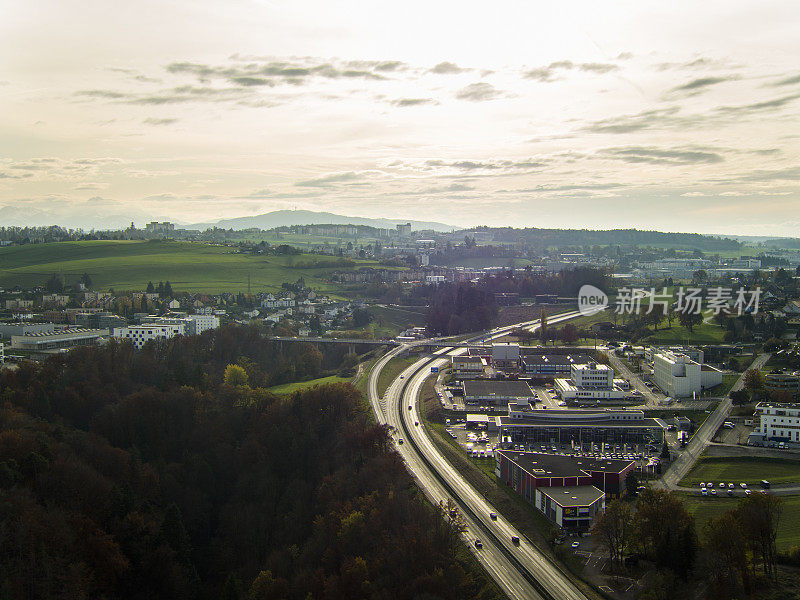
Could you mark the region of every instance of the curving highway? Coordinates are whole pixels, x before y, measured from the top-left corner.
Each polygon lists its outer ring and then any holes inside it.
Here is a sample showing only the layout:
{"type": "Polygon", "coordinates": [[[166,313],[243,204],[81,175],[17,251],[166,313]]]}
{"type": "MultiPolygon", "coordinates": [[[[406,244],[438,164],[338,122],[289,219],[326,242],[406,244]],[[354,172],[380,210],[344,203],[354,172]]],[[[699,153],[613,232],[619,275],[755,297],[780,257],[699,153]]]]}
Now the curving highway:
{"type": "MultiPolygon", "coordinates": [[[[459,474],[439,451],[419,424],[421,420],[416,401],[432,366],[442,367],[448,363],[451,355],[466,352],[463,348],[445,348],[413,364],[391,383],[383,397],[379,397],[377,388],[378,376],[388,362],[417,343],[411,343],[391,350],[376,363],[370,373],[368,383],[369,399],[380,422],[389,424],[395,431],[395,442],[398,450],[421,489],[435,505],[451,499],[458,505],[466,523],[465,540],[478,559],[511,599],[582,600],[586,598],[560,566],[532,545],[459,474]],[[477,550],[474,545],[476,538],[481,540],[484,548],[477,550]],[[490,519],[489,513],[497,513],[497,520],[490,519]],[[512,535],[520,539],[518,544],[512,543],[512,535]]],[[[495,339],[520,326],[534,329],[539,325],[537,320],[506,327],[498,328],[476,338],[495,339]]],[[[580,316],[576,311],[549,318],[548,323],[556,323],[580,316]]]]}

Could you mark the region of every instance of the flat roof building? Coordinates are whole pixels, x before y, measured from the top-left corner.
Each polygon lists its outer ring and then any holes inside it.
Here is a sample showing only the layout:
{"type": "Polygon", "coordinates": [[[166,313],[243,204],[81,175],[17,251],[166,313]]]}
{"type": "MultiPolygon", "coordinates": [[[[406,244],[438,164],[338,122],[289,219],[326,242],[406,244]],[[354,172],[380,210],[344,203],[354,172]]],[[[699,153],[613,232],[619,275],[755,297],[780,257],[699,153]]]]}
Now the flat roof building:
{"type": "Polygon", "coordinates": [[[635,461],[616,459],[599,459],[586,457],[500,450],[495,453],[495,475],[547,516],[552,521],[568,530],[584,531],[590,528],[596,515],[605,508],[605,497],[619,497],[625,491],[624,480],[635,467],[635,461]]]}
{"type": "Polygon", "coordinates": [[[468,380],[463,382],[465,404],[477,404],[506,405],[512,402],[528,402],[536,397],[526,382],[515,380],[468,380]]]}
{"type": "Polygon", "coordinates": [[[54,353],[62,351],[78,346],[95,344],[108,337],[109,333],[108,329],[85,329],[80,328],[50,332],[32,333],[25,335],[15,335],[11,337],[11,345],[12,349],[48,353],[54,353]]]}
{"type": "Polygon", "coordinates": [[[663,442],[667,424],[660,419],[645,417],[642,410],[597,409],[547,410],[534,410],[529,414],[502,416],[497,417],[501,440],[506,439],[515,444],[548,443],[630,443],[663,442]]]}
{"type": "Polygon", "coordinates": [[[523,352],[520,361],[520,370],[526,375],[533,377],[540,377],[547,378],[551,377],[568,376],[571,372],[572,366],[576,364],[587,364],[593,361],[589,356],[581,354],[561,354],[549,353],[545,354],[540,351],[532,352],[525,352],[523,348],[523,352]]]}

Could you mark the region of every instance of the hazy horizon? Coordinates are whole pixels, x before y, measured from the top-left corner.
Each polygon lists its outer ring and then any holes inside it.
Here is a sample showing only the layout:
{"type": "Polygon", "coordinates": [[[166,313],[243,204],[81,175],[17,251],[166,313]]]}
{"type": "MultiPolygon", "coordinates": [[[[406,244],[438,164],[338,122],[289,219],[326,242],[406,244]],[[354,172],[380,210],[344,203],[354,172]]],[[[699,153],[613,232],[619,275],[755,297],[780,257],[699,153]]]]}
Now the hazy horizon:
{"type": "Polygon", "coordinates": [[[543,6],[508,1],[492,4],[410,2],[400,10],[388,2],[354,3],[251,1],[225,2],[189,1],[87,4],[70,1],[1,4],[0,46],[6,59],[0,69],[0,225],[43,224],[105,228],[158,219],[193,224],[293,208],[375,218],[436,221],[460,227],[479,225],[609,229],[630,228],[732,235],[794,236],[800,222],[800,69],[797,65],[800,6],[784,2],[744,3],[569,2],[543,6]]]}

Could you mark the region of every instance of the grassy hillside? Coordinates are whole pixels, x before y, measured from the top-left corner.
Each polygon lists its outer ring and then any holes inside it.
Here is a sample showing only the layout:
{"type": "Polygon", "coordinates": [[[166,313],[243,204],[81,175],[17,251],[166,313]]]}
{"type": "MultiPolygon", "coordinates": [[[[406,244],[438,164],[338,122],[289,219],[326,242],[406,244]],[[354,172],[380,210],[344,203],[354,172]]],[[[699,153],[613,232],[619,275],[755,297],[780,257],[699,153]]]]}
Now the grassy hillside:
{"type": "Polygon", "coordinates": [[[302,276],[308,286],[326,292],[335,292],[337,287],[322,280],[331,270],[376,265],[371,261],[343,261],[337,257],[313,255],[281,256],[254,256],[235,253],[233,248],[202,243],[159,241],[86,241],[8,247],[0,249],[0,287],[43,285],[53,273],[64,275],[67,284],[76,282],[83,273],[89,273],[97,290],[144,289],[148,282],[170,281],[174,290],[206,293],[247,291],[249,275],[251,291],[277,291],[283,282],[294,282],[302,276]]]}

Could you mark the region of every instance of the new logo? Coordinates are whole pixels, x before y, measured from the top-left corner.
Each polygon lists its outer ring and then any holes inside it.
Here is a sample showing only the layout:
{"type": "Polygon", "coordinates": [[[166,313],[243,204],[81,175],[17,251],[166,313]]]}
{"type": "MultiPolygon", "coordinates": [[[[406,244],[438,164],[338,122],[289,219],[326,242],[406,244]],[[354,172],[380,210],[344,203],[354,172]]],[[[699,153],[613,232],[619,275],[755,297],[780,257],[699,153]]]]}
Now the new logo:
{"type": "Polygon", "coordinates": [[[596,314],[605,309],[609,303],[607,294],[598,288],[592,285],[586,284],[581,287],[578,294],[578,310],[582,315],[587,316],[596,314]]]}

